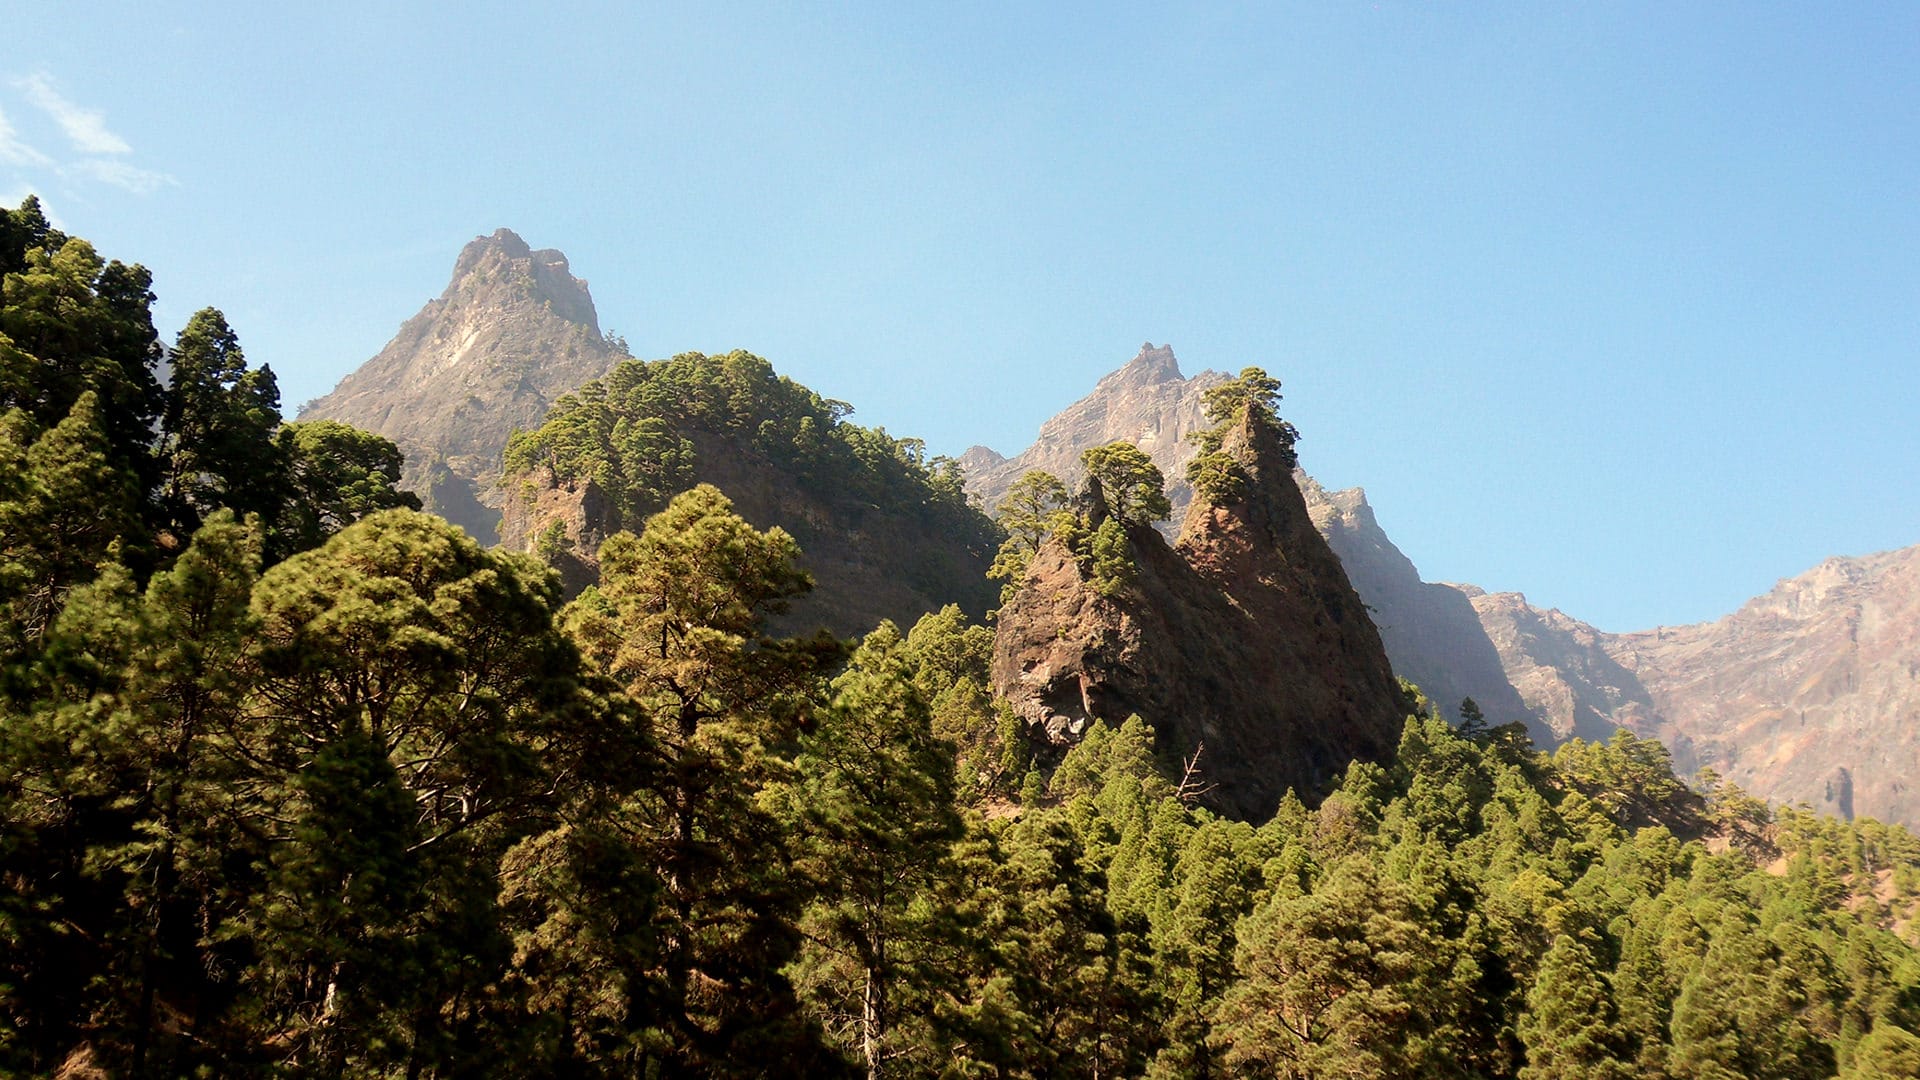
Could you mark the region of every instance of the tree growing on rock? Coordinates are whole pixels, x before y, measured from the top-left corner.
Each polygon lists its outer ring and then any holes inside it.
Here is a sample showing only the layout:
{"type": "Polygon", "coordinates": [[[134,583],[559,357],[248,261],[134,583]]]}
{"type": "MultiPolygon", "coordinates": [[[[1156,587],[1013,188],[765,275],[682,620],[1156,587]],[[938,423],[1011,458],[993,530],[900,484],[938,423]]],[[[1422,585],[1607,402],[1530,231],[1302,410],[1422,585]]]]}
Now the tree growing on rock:
{"type": "Polygon", "coordinates": [[[1113,517],[1127,525],[1146,525],[1170,518],[1171,505],[1164,491],[1164,476],[1147,455],[1131,443],[1116,442],[1083,451],[1081,459],[1087,471],[1090,485],[1096,487],[1113,517]]]}

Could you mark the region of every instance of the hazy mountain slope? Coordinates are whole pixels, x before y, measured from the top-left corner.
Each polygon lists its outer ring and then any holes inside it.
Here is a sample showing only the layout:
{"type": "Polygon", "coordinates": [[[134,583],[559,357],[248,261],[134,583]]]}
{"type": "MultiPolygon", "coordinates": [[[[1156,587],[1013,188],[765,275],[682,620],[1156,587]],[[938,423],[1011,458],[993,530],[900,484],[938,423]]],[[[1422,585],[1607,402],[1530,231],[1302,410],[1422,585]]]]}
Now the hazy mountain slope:
{"type": "Polygon", "coordinates": [[[1518,693],[1560,735],[1604,740],[1619,725],[1668,743],[1683,776],[1709,766],[1755,795],[1777,802],[1803,802],[1839,814],[1920,823],[1920,788],[1911,774],[1920,759],[1920,546],[1865,557],[1830,559],[1715,622],[1611,635],[1556,611],[1541,611],[1518,594],[1472,594],[1474,605],[1518,693]]]}
{"type": "Polygon", "coordinates": [[[1605,643],[1609,654],[1644,684],[1658,712],[1658,733],[1686,751],[1678,760],[1684,768],[1710,766],[1750,791],[1778,801],[1801,801],[1847,815],[1920,824],[1920,559],[1920,544],[1899,551],[1825,561],[1712,623],[1611,636],[1605,643]]]}
{"type": "Polygon", "coordinates": [[[1471,697],[1491,723],[1527,722],[1536,741],[1546,745],[1556,740],[1543,715],[1530,708],[1509,680],[1498,651],[1488,637],[1468,595],[1452,585],[1422,582],[1414,564],[1392,543],[1378,523],[1362,489],[1328,492],[1303,472],[1294,474],[1315,524],[1339,558],[1354,588],[1366,603],[1397,674],[1416,683],[1453,719],[1462,700],[1471,697]]]}
{"type": "Polygon", "coordinates": [[[340,420],[394,439],[406,456],[404,485],[422,496],[428,507],[462,526],[485,543],[495,543],[502,494],[498,489],[501,453],[512,429],[538,426],[553,399],[608,370],[624,353],[603,339],[587,283],[571,275],[566,257],[556,250],[532,250],[519,236],[504,228],[465,245],[445,291],[405,323],[382,351],[344,379],[332,392],[306,405],[300,418],[340,420]]]}
{"type": "Polygon", "coordinates": [[[1487,593],[1473,586],[1451,586],[1469,601],[1518,695],[1548,734],[1542,744],[1551,745],[1573,738],[1604,742],[1621,725],[1645,736],[1659,734],[1658,713],[1644,685],[1609,653],[1610,635],[1557,610],[1533,607],[1519,592],[1487,593]]]}

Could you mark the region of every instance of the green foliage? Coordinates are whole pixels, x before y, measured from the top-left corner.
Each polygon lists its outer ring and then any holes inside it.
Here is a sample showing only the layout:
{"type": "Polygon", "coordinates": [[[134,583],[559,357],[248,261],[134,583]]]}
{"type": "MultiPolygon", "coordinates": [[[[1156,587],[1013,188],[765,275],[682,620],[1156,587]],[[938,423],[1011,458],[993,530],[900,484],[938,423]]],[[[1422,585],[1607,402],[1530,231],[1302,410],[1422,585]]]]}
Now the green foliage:
{"type": "Polygon", "coordinates": [[[8,466],[6,480],[0,480],[0,600],[7,614],[5,637],[0,639],[0,649],[13,653],[37,642],[54,620],[71,589],[90,580],[114,543],[140,535],[138,493],[114,462],[95,393],[83,392],[64,419],[29,442],[32,423],[20,409],[0,418],[0,456],[8,466]]]}
{"type": "Polygon", "coordinates": [[[995,521],[1006,535],[988,572],[988,577],[1005,582],[1000,599],[1004,606],[1024,579],[1032,557],[1049,536],[1071,526],[1074,518],[1065,485],[1051,474],[1033,469],[1014,482],[996,510],[995,521]]]}
{"type": "Polygon", "coordinates": [[[219,506],[272,518],[287,500],[288,463],[284,460],[285,446],[274,439],[281,422],[277,384],[269,367],[249,370],[236,336],[220,312],[209,307],[192,315],[169,354],[170,375],[162,417],[163,437],[157,451],[162,470],[161,503],[179,534],[191,534],[205,514],[219,506]]]}
{"type": "Polygon", "coordinates": [[[605,377],[555,401],[540,427],[511,436],[503,461],[509,478],[547,469],[561,483],[593,482],[609,494],[620,524],[632,529],[693,483],[700,455],[746,453],[779,467],[812,495],[837,504],[892,507],[984,551],[998,541],[990,524],[967,501],[958,464],[942,458],[927,459],[922,442],[845,422],[850,406],[821,396],[774,371],[768,361],[738,350],[720,357],[688,352],[663,361],[624,361],[605,377]]]}
{"type": "Polygon", "coordinates": [[[20,256],[22,266],[0,280],[0,413],[16,408],[24,410],[36,430],[48,429],[72,413],[81,397],[90,393],[109,464],[128,473],[143,494],[158,476],[149,446],[161,412],[163,394],[155,372],[162,353],[149,313],[151,276],[144,268],[103,260],[87,241],[28,226],[48,246],[28,247],[20,256]]]}
{"type": "Polygon", "coordinates": [[[1088,580],[1094,591],[1101,596],[1113,597],[1123,591],[1137,576],[1132,545],[1127,533],[1117,520],[1109,519],[1094,529],[1089,540],[1086,561],[1088,580]]]}
{"type": "Polygon", "coordinates": [[[1117,442],[1084,450],[1081,460],[1087,471],[1089,484],[1099,495],[1112,517],[1127,525],[1144,525],[1167,519],[1171,513],[1171,505],[1164,492],[1164,478],[1160,471],[1144,453],[1130,443],[1117,442]]]}
{"type": "MultiPolygon", "coordinates": [[[[1660,745],[1628,734],[1539,754],[1516,725],[1489,729],[1467,701],[1457,730],[1415,692],[1394,762],[1356,763],[1318,808],[1287,796],[1268,822],[1227,822],[1189,804],[1195,785],[1141,719],[1091,727],[1050,774],[1034,759],[1019,717],[989,693],[994,636],[951,607],[860,642],[770,637],[766,619],[809,588],[792,536],[751,527],[712,486],[683,487],[689,447],[744,447],[858,498],[925,498],[933,516],[964,504],[957,473],[916,444],[841,424],[846,409],[777,378],[746,354],[623,366],[516,443],[522,459],[658,502],[660,512],[602,547],[603,582],[562,610],[557,575],[530,559],[484,551],[457,529],[407,508],[392,444],[332,423],[275,426],[271,374],[250,370],[218,312],[196,314],[175,346],[177,381],[158,395],[142,271],[105,264],[28,204],[0,215],[0,556],[0,1074],[35,1075],[1150,1077],[1910,1077],[1920,1070],[1920,840],[1902,828],[1764,806],[1710,774],[1689,792],[1660,745]]],[[[1152,518],[1143,454],[1109,447],[1095,482],[1112,512],[1095,523],[1067,513],[1058,483],[1032,476],[1003,518],[1014,558],[1057,536],[1101,589],[1120,589],[1135,570],[1127,532],[1152,518]]],[[[1242,415],[1273,425],[1278,384],[1251,370],[1208,402],[1217,425],[1242,415]]]]}
{"type": "Polygon", "coordinates": [[[1194,432],[1187,437],[1200,449],[1198,455],[1188,463],[1186,477],[1197,493],[1222,504],[1238,498],[1248,479],[1242,462],[1221,450],[1227,431],[1242,422],[1269,433],[1278,443],[1289,468],[1296,463],[1294,447],[1300,437],[1297,428],[1277,415],[1281,383],[1258,367],[1247,367],[1236,377],[1213,386],[1203,393],[1203,407],[1211,426],[1194,432]]]}
{"type": "Polygon", "coordinates": [[[1611,1001],[1589,948],[1564,933],[1556,937],[1541,963],[1541,968],[1528,997],[1528,1010],[1520,1020],[1518,1033],[1527,1050],[1528,1063],[1519,1073],[1520,1080],[1625,1080],[1632,1075],[1619,1052],[1619,1036],[1611,1021],[1611,1001]]]}
{"type": "Polygon", "coordinates": [[[1217,449],[1199,454],[1188,463],[1185,475],[1188,482],[1197,494],[1213,503],[1220,504],[1235,502],[1241,498],[1250,479],[1241,463],[1232,455],[1217,449]]]}
{"type": "Polygon", "coordinates": [[[935,896],[958,872],[949,851],[963,830],[953,802],[953,750],[933,735],[931,714],[916,682],[908,648],[892,625],[884,622],[853,655],[848,670],[833,682],[833,703],[801,741],[791,780],[773,787],[767,796],[796,833],[797,865],[816,881],[816,896],[802,914],[803,944],[790,970],[798,991],[828,1033],[839,1033],[847,1057],[865,1067],[869,1077],[896,1070],[902,1058],[919,1057],[919,1069],[929,1071],[939,1063],[926,1055],[925,1026],[937,988],[935,961],[949,939],[949,925],[935,896]]]}
{"type": "Polygon", "coordinates": [[[371,514],[392,508],[420,509],[420,501],[414,493],[397,489],[402,466],[401,454],[390,440],[334,421],[322,420],[286,423],[275,435],[275,443],[287,464],[292,495],[279,521],[284,547],[296,551],[317,546],[333,534],[371,514]]]}
{"type": "MultiPolygon", "coordinates": [[[[602,583],[568,608],[566,624],[595,667],[615,681],[651,720],[650,736],[661,760],[635,795],[641,810],[627,841],[644,849],[662,887],[654,924],[659,966],[641,978],[660,1037],[653,1053],[681,1068],[711,1073],[746,1067],[756,1053],[817,1053],[818,1030],[796,1026],[794,992],[781,971],[796,954],[809,888],[796,873],[771,788],[788,770],[782,758],[822,705],[823,677],[845,654],[832,637],[776,640],[763,637],[763,621],[812,585],[794,563],[799,549],[783,531],[752,529],[717,489],[702,484],[676,497],[640,534],[618,533],[601,548],[602,583]]],[[[822,786],[847,780],[819,777],[822,786]]]]}

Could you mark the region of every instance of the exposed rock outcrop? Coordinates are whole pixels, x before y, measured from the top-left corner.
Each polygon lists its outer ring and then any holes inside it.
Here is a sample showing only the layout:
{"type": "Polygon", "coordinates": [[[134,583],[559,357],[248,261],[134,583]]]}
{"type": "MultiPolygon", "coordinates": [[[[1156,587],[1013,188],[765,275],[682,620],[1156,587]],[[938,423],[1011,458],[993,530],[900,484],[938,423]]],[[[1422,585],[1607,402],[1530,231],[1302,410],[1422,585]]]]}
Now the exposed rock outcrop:
{"type": "MultiPolygon", "coordinates": [[[[1422,582],[1414,565],[1384,534],[1360,488],[1329,492],[1301,471],[1293,475],[1316,526],[1340,560],[1353,587],[1369,610],[1397,674],[1421,686],[1450,717],[1463,698],[1473,697],[1491,723],[1527,722],[1538,740],[1551,739],[1545,715],[1527,707],[1506,677],[1499,658],[1466,597],[1447,585],[1422,582]]],[[[1197,449],[1186,436],[1206,426],[1203,393],[1227,377],[1210,369],[1186,379],[1170,346],[1147,345],[1127,364],[1103,377],[1092,392],[1044,423],[1034,444],[1010,459],[984,447],[974,447],[960,458],[971,491],[991,508],[1015,480],[1032,468],[1050,472],[1074,488],[1085,475],[1078,457],[1085,449],[1117,440],[1134,441],[1166,475],[1173,522],[1183,522],[1193,495],[1183,476],[1197,449]]]]}
{"type": "Polygon", "coordinates": [[[1558,612],[1537,610],[1517,594],[1473,594],[1473,602],[1512,682],[1531,708],[1548,719],[1557,736],[1605,739],[1619,726],[1667,743],[1683,776],[1708,766],[1751,793],[1774,802],[1802,802],[1833,813],[1920,825],[1920,786],[1911,774],[1920,756],[1920,546],[1865,557],[1830,559],[1715,622],[1611,635],[1558,612]]]}
{"type": "Polygon", "coordinates": [[[1920,826],[1920,684],[1920,546],[1856,558],[1834,558],[1778,586],[1717,622],[1610,636],[1607,651],[1644,684],[1657,711],[1657,733],[1675,746],[1677,762],[1690,769],[1708,766],[1748,790],[1777,802],[1805,802],[1826,811],[1920,826]]]}
{"type": "MultiPolygon", "coordinates": [[[[1659,720],[1650,696],[1636,675],[1619,664],[1609,652],[1609,634],[1554,609],[1535,608],[1520,593],[1488,593],[1471,586],[1457,586],[1458,591],[1470,601],[1514,688],[1547,732],[1541,743],[1549,747],[1574,737],[1602,743],[1623,725],[1643,737],[1661,735],[1659,720]]],[[[1677,754],[1685,748],[1669,744],[1677,754]]]]}
{"type": "Polygon", "coordinates": [[[1133,580],[1110,596],[1100,595],[1073,552],[1056,537],[1036,553],[1024,584],[999,615],[993,667],[994,686],[1039,737],[1060,748],[1076,740],[1093,718],[1116,724],[1136,712],[1155,725],[1163,752],[1185,759],[1200,750],[1199,772],[1214,788],[1207,800],[1227,814],[1252,819],[1268,814],[1289,787],[1312,799],[1330,788],[1352,759],[1385,760],[1395,748],[1403,716],[1397,685],[1377,634],[1332,551],[1316,530],[1291,473],[1288,456],[1268,428],[1245,423],[1227,436],[1225,447],[1252,476],[1241,498],[1227,503],[1193,502],[1173,548],[1149,527],[1128,529],[1136,570],[1133,580]]]}
{"type": "Polygon", "coordinates": [[[566,257],[556,250],[533,250],[518,236],[505,228],[470,242],[460,254],[446,290],[405,323],[382,351],[300,412],[303,419],[335,419],[391,438],[406,456],[403,485],[421,496],[426,505],[487,543],[494,543],[503,497],[498,488],[502,453],[512,429],[537,426],[554,398],[606,372],[624,353],[602,337],[587,283],[571,274],[566,257]]]}

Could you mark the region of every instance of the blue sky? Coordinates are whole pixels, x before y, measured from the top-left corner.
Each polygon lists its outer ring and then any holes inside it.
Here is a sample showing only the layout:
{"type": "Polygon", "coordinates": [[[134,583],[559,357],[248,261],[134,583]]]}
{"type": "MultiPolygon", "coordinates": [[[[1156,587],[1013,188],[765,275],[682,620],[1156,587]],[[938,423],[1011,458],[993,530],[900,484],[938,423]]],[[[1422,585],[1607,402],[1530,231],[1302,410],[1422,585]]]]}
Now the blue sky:
{"type": "Polygon", "coordinates": [[[290,412],[371,355],[445,280],[464,241],[503,225],[568,254],[611,327],[642,356],[745,347],[874,423],[953,454],[978,441],[1009,453],[1146,340],[1172,343],[1188,371],[1259,364],[1283,378],[1305,465],[1329,486],[1365,485],[1386,529],[1428,577],[1516,590],[1611,630],[1711,619],[1822,558],[1920,543],[1920,6],[1695,4],[931,5],[277,5],[27,4],[9,13],[0,58],[0,201],[36,190],[65,227],[154,270],[167,334],[204,304],[227,312],[251,358],[277,370],[290,412]]]}

